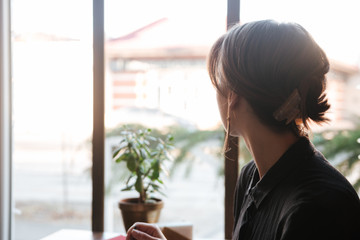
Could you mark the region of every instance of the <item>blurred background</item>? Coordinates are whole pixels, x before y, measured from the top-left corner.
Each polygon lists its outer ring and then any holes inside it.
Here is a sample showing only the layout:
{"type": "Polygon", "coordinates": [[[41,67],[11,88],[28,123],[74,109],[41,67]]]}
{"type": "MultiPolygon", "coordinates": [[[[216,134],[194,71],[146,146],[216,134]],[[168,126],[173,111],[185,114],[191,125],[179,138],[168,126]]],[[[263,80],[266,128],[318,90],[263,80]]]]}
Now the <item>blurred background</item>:
{"type": "MultiPolygon", "coordinates": [[[[178,148],[190,145],[185,158],[178,162],[166,183],[165,205],[160,222],[189,222],[193,224],[195,238],[222,238],[224,234],[224,202],[223,157],[219,154],[222,146],[222,128],[218,114],[214,91],[206,70],[206,56],[212,44],[226,29],[226,0],[105,0],[105,40],[106,102],[105,122],[107,131],[105,147],[108,185],[106,194],[105,225],[107,231],[124,232],[117,203],[121,198],[137,195],[131,192],[121,192],[122,184],[113,184],[111,180],[119,173],[112,171],[111,150],[118,140],[114,131],[124,124],[135,124],[153,128],[165,134],[172,133],[178,148]]],[[[92,94],[93,90],[92,63],[92,0],[12,0],[13,122],[13,169],[14,173],[13,194],[15,202],[15,240],[38,239],[63,228],[91,229],[91,209],[92,185],[91,180],[92,94]]],[[[298,22],[308,30],[330,58],[331,68],[328,77],[328,96],[332,107],[329,113],[330,123],[323,126],[314,126],[313,140],[335,166],[345,174],[351,183],[359,190],[360,128],[360,77],[359,73],[360,55],[360,13],[360,4],[355,0],[290,0],[242,0],[240,18],[242,23],[263,19],[298,22]]],[[[249,156],[243,153],[240,159],[240,167],[249,160],[249,156]]]]}

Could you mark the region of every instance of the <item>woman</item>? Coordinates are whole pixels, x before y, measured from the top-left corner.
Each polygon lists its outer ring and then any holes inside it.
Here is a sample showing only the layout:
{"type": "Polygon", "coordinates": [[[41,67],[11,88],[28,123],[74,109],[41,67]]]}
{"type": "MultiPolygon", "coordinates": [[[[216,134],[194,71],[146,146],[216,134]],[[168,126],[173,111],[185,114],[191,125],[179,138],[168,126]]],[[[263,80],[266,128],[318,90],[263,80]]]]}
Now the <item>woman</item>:
{"type": "MultiPolygon", "coordinates": [[[[320,124],[327,121],[325,114],[329,107],[325,92],[326,79],[325,75],[329,69],[329,63],[325,54],[303,27],[293,23],[280,23],[270,20],[265,20],[235,26],[216,41],[210,53],[208,61],[208,69],[211,80],[216,89],[219,112],[227,133],[225,145],[229,135],[243,137],[254,160],[242,168],[236,190],[234,212],[235,222],[233,238],[242,240],[253,239],[261,240],[274,239],[360,239],[360,203],[358,195],[347,180],[329,164],[320,152],[316,150],[307,137],[310,121],[320,124]]],[[[165,239],[158,228],[152,225],[138,223],[129,230],[127,239],[165,239]]]]}

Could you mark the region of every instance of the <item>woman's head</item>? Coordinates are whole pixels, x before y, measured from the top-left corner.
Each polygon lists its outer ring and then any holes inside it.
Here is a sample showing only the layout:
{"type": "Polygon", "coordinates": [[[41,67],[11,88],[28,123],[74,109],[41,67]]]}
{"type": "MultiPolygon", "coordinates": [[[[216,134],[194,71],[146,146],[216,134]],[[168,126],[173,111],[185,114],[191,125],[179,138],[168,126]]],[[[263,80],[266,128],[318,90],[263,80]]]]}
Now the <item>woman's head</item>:
{"type": "Polygon", "coordinates": [[[220,93],[226,97],[230,91],[246,99],[257,117],[266,125],[277,131],[293,130],[299,135],[299,127],[296,123],[301,119],[304,126],[307,127],[309,120],[319,123],[326,121],[324,114],[330,108],[324,92],[326,80],[325,75],[329,69],[329,62],[324,52],[316,43],[305,29],[296,23],[280,23],[270,20],[265,20],[235,26],[217,40],[211,49],[208,61],[208,71],[213,84],[220,93]]]}

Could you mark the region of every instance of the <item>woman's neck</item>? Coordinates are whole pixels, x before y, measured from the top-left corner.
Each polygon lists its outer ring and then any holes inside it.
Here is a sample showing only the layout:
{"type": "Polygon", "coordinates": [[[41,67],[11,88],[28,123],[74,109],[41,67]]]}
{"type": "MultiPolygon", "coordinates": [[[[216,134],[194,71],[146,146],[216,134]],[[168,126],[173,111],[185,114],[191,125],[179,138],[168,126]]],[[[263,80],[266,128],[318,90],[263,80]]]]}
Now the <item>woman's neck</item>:
{"type": "Polygon", "coordinates": [[[232,112],[230,116],[231,122],[231,133],[237,136],[241,135],[244,139],[248,148],[254,159],[259,173],[261,179],[266,173],[279,159],[299,138],[296,134],[289,130],[281,133],[276,132],[262,123],[253,111],[251,107],[245,98],[238,97],[237,104],[233,106],[232,112]]]}
{"type": "Polygon", "coordinates": [[[290,131],[283,133],[276,133],[262,125],[260,126],[255,126],[249,130],[250,132],[243,137],[249,150],[253,157],[259,173],[261,179],[266,173],[279,159],[289,148],[292,145],[300,138],[290,131]]]}

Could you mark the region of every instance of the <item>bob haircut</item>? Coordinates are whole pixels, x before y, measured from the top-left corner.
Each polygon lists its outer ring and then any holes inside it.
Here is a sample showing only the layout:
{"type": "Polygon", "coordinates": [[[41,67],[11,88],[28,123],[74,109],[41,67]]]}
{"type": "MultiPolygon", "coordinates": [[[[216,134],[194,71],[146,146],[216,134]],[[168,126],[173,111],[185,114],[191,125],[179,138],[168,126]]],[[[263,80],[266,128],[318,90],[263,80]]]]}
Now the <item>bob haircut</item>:
{"type": "Polygon", "coordinates": [[[324,52],[303,27],[295,23],[279,23],[272,20],[262,20],[234,26],[214,43],[210,52],[207,64],[210,77],[213,84],[220,94],[226,96],[229,90],[246,99],[255,113],[263,123],[278,131],[293,130],[297,135],[301,135],[303,127],[308,128],[308,122],[312,120],[319,124],[328,120],[324,115],[330,107],[325,94],[326,80],[325,74],[329,71],[329,62],[324,52]],[[274,113],[289,97],[296,88],[300,96],[298,117],[290,122],[280,121],[274,118],[274,113]]]}

